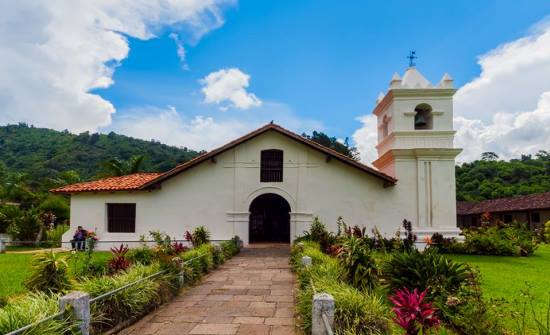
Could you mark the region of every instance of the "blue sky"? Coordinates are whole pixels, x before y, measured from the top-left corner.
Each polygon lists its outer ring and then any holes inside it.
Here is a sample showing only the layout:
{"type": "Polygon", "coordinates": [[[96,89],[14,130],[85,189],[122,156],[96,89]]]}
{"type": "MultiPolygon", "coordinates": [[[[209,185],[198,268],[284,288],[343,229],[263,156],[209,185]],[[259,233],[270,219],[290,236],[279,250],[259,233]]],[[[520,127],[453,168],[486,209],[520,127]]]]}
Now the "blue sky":
{"type": "MultiPolygon", "coordinates": [[[[100,95],[113,103],[123,115],[125,109],[149,105],[163,108],[170,105],[189,116],[202,115],[227,116],[212,106],[203,104],[198,80],[217,69],[236,67],[251,76],[249,90],[265,101],[284,103],[299,117],[318,120],[329,134],[339,137],[351,136],[360,124],[355,118],[371,111],[378,93],[385,90],[390,77],[395,71],[402,73],[407,65],[406,54],[413,48],[418,54],[417,66],[428,79],[436,83],[446,71],[455,78],[455,85],[459,87],[479,74],[477,57],[500,44],[522,36],[550,10],[550,3],[546,1],[531,1],[529,6],[518,6],[518,1],[456,1],[451,4],[443,1],[393,1],[375,2],[359,1],[336,7],[334,1],[242,1],[234,6],[227,6],[224,25],[210,32],[194,45],[186,45],[186,60],[189,70],[184,70],[177,56],[175,43],[166,32],[158,38],[145,41],[130,38],[130,54],[116,70],[114,77],[115,84],[107,89],[97,91],[100,95]]],[[[257,112],[270,115],[270,109],[260,107],[257,112]]],[[[271,118],[278,120],[277,114],[272,114],[271,118]]]]}
{"type": "Polygon", "coordinates": [[[417,67],[434,84],[448,71],[456,81],[455,112],[456,145],[465,149],[459,160],[466,161],[477,158],[482,151],[494,151],[507,158],[550,148],[550,19],[550,2],[541,0],[525,2],[499,0],[491,1],[335,1],[159,0],[123,2],[74,0],[51,3],[45,0],[0,5],[0,54],[5,61],[0,66],[0,124],[21,122],[78,133],[82,131],[115,131],[132,136],[198,149],[211,149],[272,120],[296,132],[320,130],[339,138],[350,137],[360,150],[363,161],[368,162],[375,158],[376,130],[371,112],[379,92],[385,91],[393,72],[403,73],[407,66],[407,53],[413,49],[418,54],[417,67]]]}

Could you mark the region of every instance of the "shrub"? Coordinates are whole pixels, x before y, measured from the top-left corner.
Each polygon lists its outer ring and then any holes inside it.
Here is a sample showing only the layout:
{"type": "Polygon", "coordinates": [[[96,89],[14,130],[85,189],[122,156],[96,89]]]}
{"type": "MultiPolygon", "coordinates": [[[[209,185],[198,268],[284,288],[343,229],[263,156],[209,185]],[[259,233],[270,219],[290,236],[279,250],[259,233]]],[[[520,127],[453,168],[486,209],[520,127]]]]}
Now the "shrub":
{"type": "Polygon", "coordinates": [[[223,255],[226,258],[230,258],[240,252],[240,248],[239,246],[240,240],[236,235],[232,240],[226,241],[221,242],[220,245],[223,255]]]}
{"type": "Polygon", "coordinates": [[[188,247],[183,245],[183,243],[175,241],[174,241],[171,246],[171,253],[176,255],[183,252],[187,251],[189,249],[188,247]]]}
{"type": "Polygon", "coordinates": [[[323,252],[328,252],[333,245],[337,243],[337,236],[327,230],[325,225],[320,221],[318,217],[315,217],[310,227],[309,231],[304,231],[304,235],[296,240],[294,242],[307,241],[311,241],[319,243],[320,247],[323,252]]]}
{"type": "Polygon", "coordinates": [[[50,250],[51,251],[37,253],[32,260],[32,273],[25,283],[25,286],[32,291],[38,291],[48,293],[54,293],[63,292],[69,289],[71,285],[69,281],[67,265],[64,256],[57,254],[50,250]]]}
{"type": "MultiPolygon", "coordinates": [[[[142,315],[157,306],[168,300],[175,292],[175,276],[171,273],[159,275],[148,280],[142,281],[125,289],[97,301],[91,307],[93,333],[100,333],[101,330],[109,328],[121,322],[129,319],[133,317],[142,315]]],[[[77,289],[83,291],[87,292],[93,297],[97,296],[116,289],[158,272],[161,270],[160,264],[155,263],[148,266],[137,264],[125,272],[122,272],[113,276],[107,276],[86,279],[77,284],[77,289]]]]}
{"type": "Polygon", "coordinates": [[[499,225],[483,226],[464,230],[465,241],[462,244],[454,239],[443,239],[437,235],[432,236],[432,241],[437,249],[443,253],[452,253],[469,254],[490,255],[523,256],[529,256],[533,254],[537,247],[536,235],[525,224],[519,223],[514,223],[507,225],[503,224],[499,225]]]}
{"type": "Polygon", "coordinates": [[[343,244],[338,257],[344,269],[344,277],[351,285],[361,290],[369,290],[373,289],[377,282],[378,271],[374,260],[371,255],[369,250],[362,240],[352,235],[343,244]]]}
{"type": "Polygon", "coordinates": [[[393,291],[405,288],[411,290],[418,289],[423,291],[427,289],[429,297],[433,297],[444,292],[452,293],[457,291],[460,287],[467,279],[469,270],[465,264],[455,262],[442,255],[438,254],[434,249],[428,249],[423,252],[414,249],[409,252],[392,254],[388,261],[383,264],[382,269],[384,280],[387,286],[393,291]]]}
{"type": "Polygon", "coordinates": [[[194,247],[197,247],[203,244],[209,243],[210,239],[210,234],[206,227],[202,226],[199,226],[194,229],[193,233],[186,231],[185,235],[185,239],[190,242],[191,242],[194,247]]]}
{"type": "MultiPolygon", "coordinates": [[[[43,293],[30,293],[14,302],[0,308],[0,334],[6,334],[10,332],[43,319],[58,312],[58,296],[49,296],[43,293]]],[[[68,334],[74,326],[73,322],[68,318],[63,318],[59,319],[53,319],[39,324],[24,332],[25,335],[51,335],[68,334]]]]}
{"type": "Polygon", "coordinates": [[[300,289],[297,296],[297,310],[302,319],[301,327],[308,333],[311,328],[311,305],[314,291],[309,282],[313,282],[316,292],[325,292],[331,294],[335,300],[335,328],[341,334],[372,334],[387,333],[389,329],[388,311],[380,298],[367,292],[363,292],[338,279],[345,273],[338,260],[321,252],[319,244],[311,241],[293,245],[291,253],[291,261],[294,268],[297,272],[300,289]],[[300,264],[302,255],[312,257],[312,266],[306,270],[300,264]]]}
{"type": "Polygon", "coordinates": [[[142,246],[140,247],[131,249],[127,252],[126,257],[130,262],[135,263],[133,264],[138,263],[144,265],[150,265],[155,259],[155,253],[153,250],[146,246],[142,246]]]}
{"type": "Polygon", "coordinates": [[[222,248],[219,246],[211,246],[211,249],[214,265],[216,267],[220,265],[225,261],[224,254],[222,251],[222,248]]]}
{"type": "Polygon", "coordinates": [[[406,335],[416,335],[420,333],[425,334],[428,329],[438,326],[440,322],[436,314],[436,309],[432,307],[432,304],[424,301],[427,291],[425,290],[420,294],[416,288],[412,292],[405,288],[397,291],[388,299],[393,303],[394,307],[392,309],[396,315],[393,321],[406,331],[406,335]]]}
{"type": "Polygon", "coordinates": [[[121,244],[118,248],[114,247],[110,249],[112,253],[112,257],[108,264],[109,270],[111,274],[117,273],[125,270],[130,266],[130,262],[125,257],[128,251],[128,247],[121,244]]]}

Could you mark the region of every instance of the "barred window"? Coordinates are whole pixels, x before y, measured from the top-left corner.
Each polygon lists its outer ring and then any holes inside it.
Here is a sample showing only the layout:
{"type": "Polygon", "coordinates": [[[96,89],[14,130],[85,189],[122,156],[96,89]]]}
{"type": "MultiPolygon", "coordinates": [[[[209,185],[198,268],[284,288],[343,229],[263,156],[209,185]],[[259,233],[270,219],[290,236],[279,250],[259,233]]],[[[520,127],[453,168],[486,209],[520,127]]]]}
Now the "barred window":
{"type": "Polygon", "coordinates": [[[136,203],[107,203],[108,225],[108,232],[115,233],[134,233],[135,231],[136,203]]]}
{"type": "Polygon", "coordinates": [[[261,153],[261,177],[260,175],[261,182],[283,182],[283,151],[281,150],[271,149],[273,150],[263,150],[261,153]]]}

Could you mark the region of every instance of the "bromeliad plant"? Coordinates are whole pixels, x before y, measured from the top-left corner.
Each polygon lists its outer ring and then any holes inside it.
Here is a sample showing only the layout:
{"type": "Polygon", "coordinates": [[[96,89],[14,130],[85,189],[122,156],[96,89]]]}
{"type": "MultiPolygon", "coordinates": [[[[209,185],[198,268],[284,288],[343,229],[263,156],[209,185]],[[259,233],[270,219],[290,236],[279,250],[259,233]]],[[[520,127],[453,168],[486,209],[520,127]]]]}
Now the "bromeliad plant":
{"type": "Polygon", "coordinates": [[[416,335],[427,330],[438,326],[441,323],[436,314],[436,310],[431,303],[424,301],[427,293],[427,289],[420,293],[416,288],[411,292],[406,287],[395,292],[389,299],[393,303],[394,307],[392,309],[396,316],[393,319],[394,322],[406,331],[406,335],[416,335]]]}
{"type": "Polygon", "coordinates": [[[130,262],[125,258],[126,254],[129,250],[128,247],[122,244],[117,248],[115,247],[111,248],[112,258],[109,262],[109,271],[112,275],[122,271],[126,270],[130,266],[130,262]]]}
{"type": "Polygon", "coordinates": [[[344,275],[348,283],[361,290],[372,290],[375,286],[377,282],[378,271],[374,260],[368,247],[361,239],[353,236],[351,236],[344,242],[339,252],[338,257],[344,269],[344,275]]]}

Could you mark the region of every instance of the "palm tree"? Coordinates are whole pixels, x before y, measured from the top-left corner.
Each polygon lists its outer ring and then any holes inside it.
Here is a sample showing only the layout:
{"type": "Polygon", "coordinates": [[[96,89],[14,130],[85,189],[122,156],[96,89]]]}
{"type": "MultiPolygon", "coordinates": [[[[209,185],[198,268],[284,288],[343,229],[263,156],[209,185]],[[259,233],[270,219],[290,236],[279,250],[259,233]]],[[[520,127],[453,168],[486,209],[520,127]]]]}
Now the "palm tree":
{"type": "Polygon", "coordinates": [[[121,176],[136,173],[140,171],[144,159],[144,155],[136,155],[127,160],[122,160],[115,158],[109,160],[103,163],[103,167],[104,167],[106,171],[105,176],[121,176]]]}

